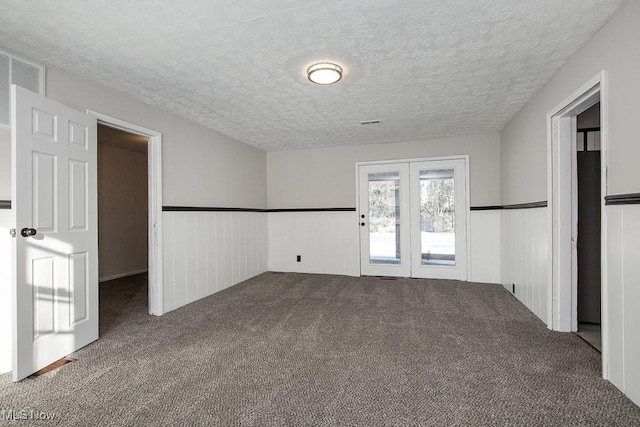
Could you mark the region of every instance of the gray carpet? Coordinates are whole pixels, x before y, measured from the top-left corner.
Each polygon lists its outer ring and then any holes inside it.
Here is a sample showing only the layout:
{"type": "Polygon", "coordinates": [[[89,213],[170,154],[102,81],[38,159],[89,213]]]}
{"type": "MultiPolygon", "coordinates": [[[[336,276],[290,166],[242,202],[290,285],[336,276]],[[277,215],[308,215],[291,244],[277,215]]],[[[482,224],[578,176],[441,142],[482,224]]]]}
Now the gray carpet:
{"type": "Polygon", "coordinates": [[[551,332],[502,287],[448,281],[369,278],[267,273],[158,318],[146,315],[146,277],[112,281],[101,286],[101,340],[73,354],[75,361],[48,375],[11,384],[9,375],[0,376],[0,409],[51,411],[57,417],[46,425],[364,425],[640,425],[640,409],[600,376],[600,354],[575,335],[551,332]]]}

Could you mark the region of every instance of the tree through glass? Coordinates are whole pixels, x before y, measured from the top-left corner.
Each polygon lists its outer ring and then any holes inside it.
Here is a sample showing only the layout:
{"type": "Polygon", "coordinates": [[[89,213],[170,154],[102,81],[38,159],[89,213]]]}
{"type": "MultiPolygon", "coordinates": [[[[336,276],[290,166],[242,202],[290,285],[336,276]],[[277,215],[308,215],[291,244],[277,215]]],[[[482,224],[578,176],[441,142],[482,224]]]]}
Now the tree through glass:
{"type": "Polygon", "coordinates": [[[373,173],[368,175],[369,189],[369,247],[370,264],[400,264],[401,260],[400,231],[400,172],[383,172],[381,173],[373,173]]]}
{"type": "Polygon", "coordinates": [[[444,169],[442,170],[420,170],[420,215],[421,247],[421,265],[441,265],[456,266],[455,247],[455,196],[454,169],[444,169]]]}

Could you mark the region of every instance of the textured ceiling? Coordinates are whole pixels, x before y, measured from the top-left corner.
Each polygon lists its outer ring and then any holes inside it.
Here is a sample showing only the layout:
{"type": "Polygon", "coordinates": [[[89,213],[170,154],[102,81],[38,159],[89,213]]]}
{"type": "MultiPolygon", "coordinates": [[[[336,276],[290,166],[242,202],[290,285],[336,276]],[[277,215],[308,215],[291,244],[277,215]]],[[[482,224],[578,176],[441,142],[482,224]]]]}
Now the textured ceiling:
{"type": "Polygon", "coordinates": [[[206,0],[90,0],[3,0],[0,4],[0,46],[31,59],[99,81],[143,101],[260,148],[270,150],[401,141],[497,132],[541,89],[575,51],[585,44],[622,4],[624,0],[374,0],[256,0],[240,1],[206,0]],[[303,72],[312,62],[334,60],[345,68],[345,78],[331,87],[312,85],[303,72]],[[382,125],[360,125],[365,120],[382,120],[382,125]]]}

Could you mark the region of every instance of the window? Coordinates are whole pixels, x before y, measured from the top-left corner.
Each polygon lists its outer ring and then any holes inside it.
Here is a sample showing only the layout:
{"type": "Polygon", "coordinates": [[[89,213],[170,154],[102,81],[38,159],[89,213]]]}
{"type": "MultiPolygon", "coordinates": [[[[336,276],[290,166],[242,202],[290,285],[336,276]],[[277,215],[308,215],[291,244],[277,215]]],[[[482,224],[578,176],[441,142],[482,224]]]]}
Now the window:
{"type": "Polygon", "coordinates": [[[16,84],[40,95],[44,95],[44,67],[16,56],[0,50],[0,126],[10,127],[10,88],[11,84],[16,84]]]}

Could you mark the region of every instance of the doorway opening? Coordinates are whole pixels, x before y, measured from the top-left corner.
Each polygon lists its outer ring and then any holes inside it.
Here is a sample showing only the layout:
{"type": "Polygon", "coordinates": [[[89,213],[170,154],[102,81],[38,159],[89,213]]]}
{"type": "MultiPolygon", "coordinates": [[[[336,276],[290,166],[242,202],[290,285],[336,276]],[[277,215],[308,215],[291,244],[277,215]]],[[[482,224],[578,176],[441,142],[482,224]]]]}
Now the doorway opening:
{"type": "Polygon", "coordinates": [[[601,198],[600,107],[600,101],[577,116],[576,162],[577,168],[577,299],[577,334],[588,343],[599,351],[602,352],[601,330],[601,198]]]}
{"type": "Polygon", "coordinates": [[[603,378],[608,379],[608,343],[607,282],[607,254],[606,211],[603,197],[606,193],[607,137],[608,122],[606,72],[602,71],[586,83],[547,115],[548,133],[548,226],[551,238],[549,242],[550,282],[548,322],[550,329],[565,332],[579,332],[589,328],[587,324],[599,321],[600,327],[603,378]],[[579,116],[582,123],[590,114],[597,116],[597,125],[589,126],[582,124],[578,130],[579,116]],[[579,329],[579,319],[585,324],[579,329]]]}
{"type": "MultiPolygon", "coordinates": [[[[133,141],[141,146],[146,139],[146,183],[145,187],[147,194],[147,214],[146,223],[138,223],[133,233],[147,235],[147,253],[148,313],[154,315],[160,315],[164,314],[163,295],[162,252],[162,133],[139,126],[95,111],[87,110],[87,114],[96,117],[99,127],[104,127],[109,129],[102,132],[119,132],[129,138],[130,145],[133,141]]],[[[134,269],[129,273],[144,273],[134,269]]],[[[143,261],[138,260],[139,265],[143,265],[143,261]]],[[[133,241],[130,235],[129,244],[133,241]]],[[[137,243],[142,247],[143,243],[137,243]]]]}
{"type": "Polygon", "coordinates": [[[149,138],[143,135],[135,134],[101,124],[97,125],[98,168],[98,238],[99,280],[102,290],[104,286],[119,288],[121,293],[128,294],[132,297],[141,292],[148,294],[147,274],[148,270],[148,147],[149,138]]]}

